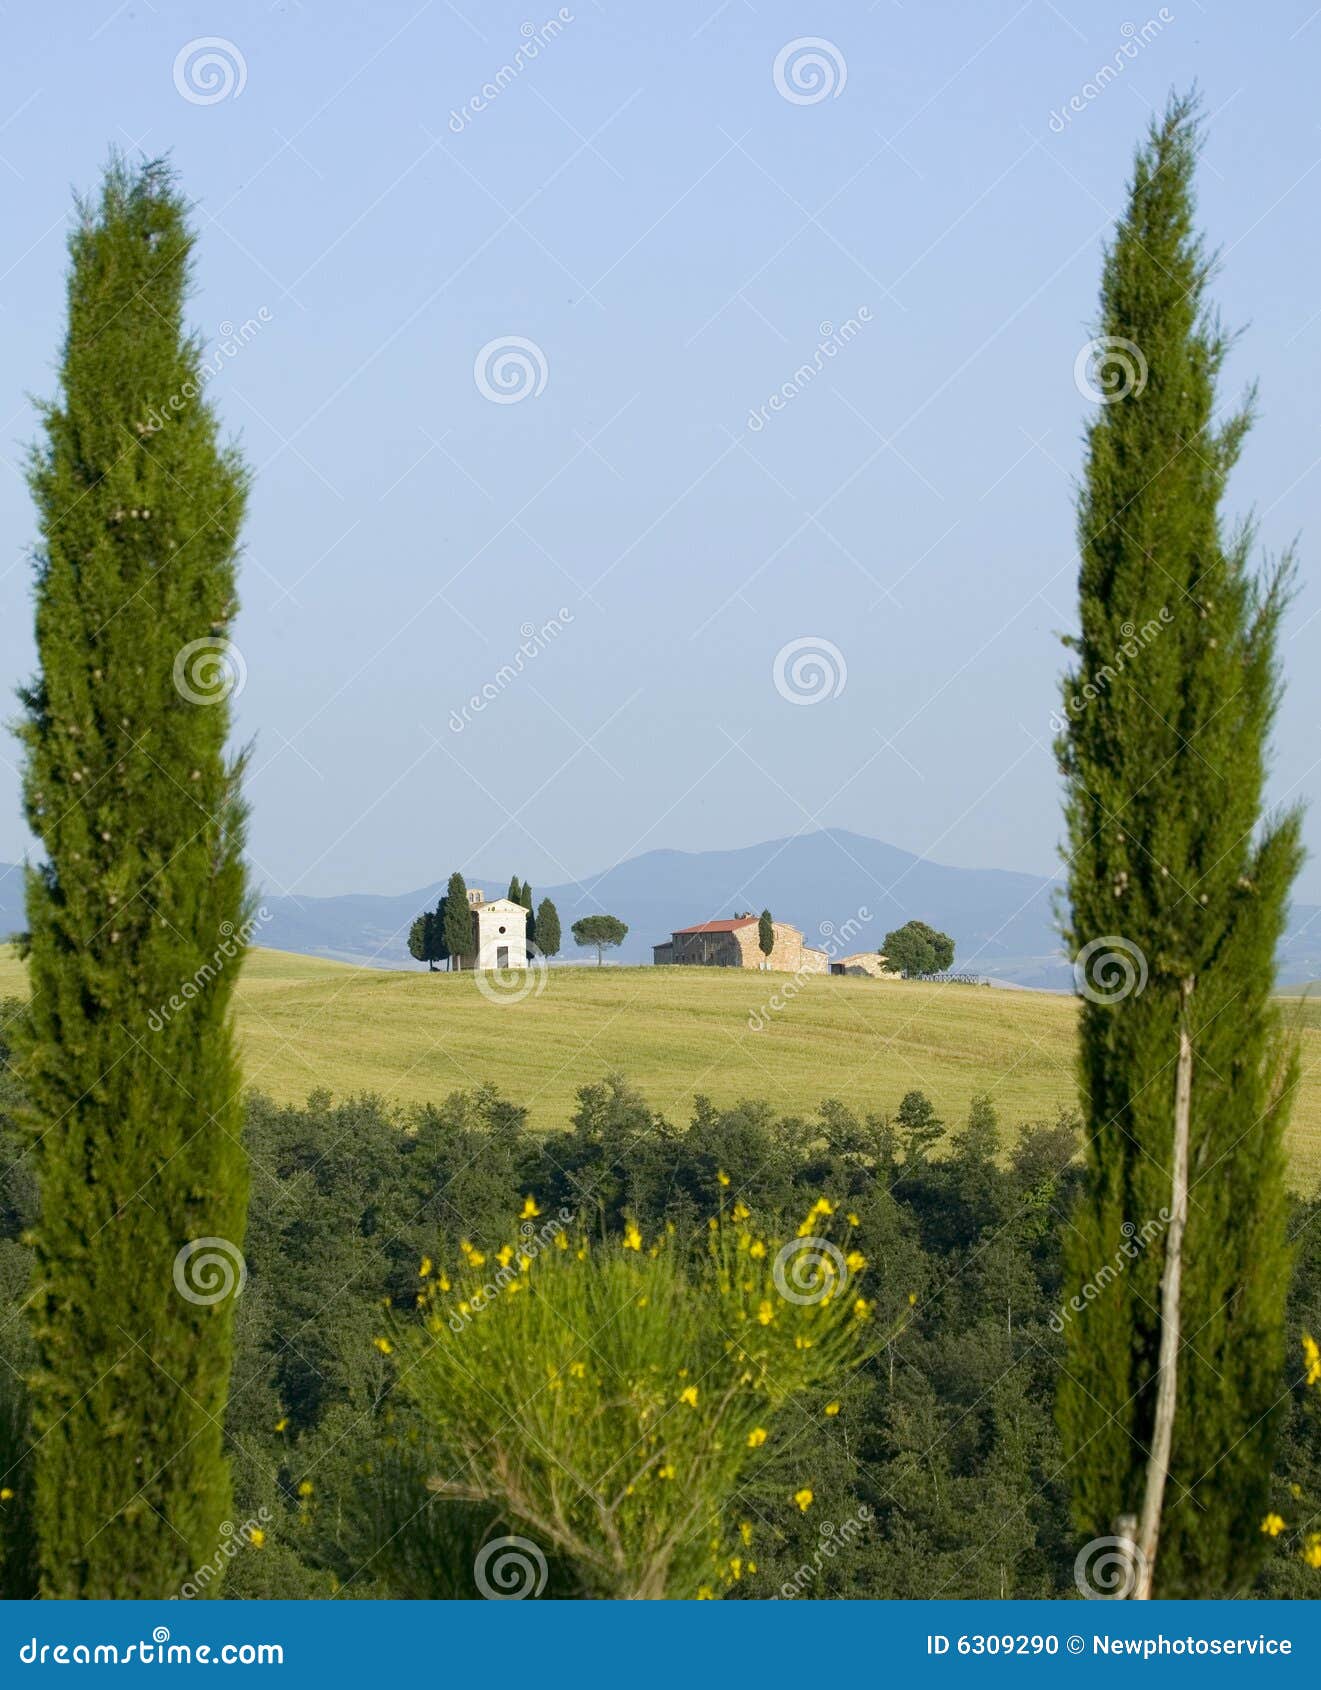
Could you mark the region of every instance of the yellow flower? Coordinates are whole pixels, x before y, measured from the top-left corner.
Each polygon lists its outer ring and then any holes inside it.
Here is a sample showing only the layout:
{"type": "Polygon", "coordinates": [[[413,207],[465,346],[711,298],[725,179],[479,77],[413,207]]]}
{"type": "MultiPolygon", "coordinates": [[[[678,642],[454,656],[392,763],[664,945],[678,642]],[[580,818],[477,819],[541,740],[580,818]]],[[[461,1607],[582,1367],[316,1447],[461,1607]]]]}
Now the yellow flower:
{"type": "Polygon", "coordinates": [[[529,1195],[524,1198],[523,1207],[518,1218],[524,1220],[539,1217],[542,1213],[533,1196],[529,1195]]]}
{"type": "Polygon", "coordinates": [[[816,1200],[810,1213],[815,1216],[832,1216],[835,1211],[835,1206],[828,1198],[822,1197],[816,1200]]]}
{"type": "Polygon", "coordinates": [[[749,1248],[749,1255],[755,1259],[762,1259],[766,1254],[766,1246],[764,1242],[760,1240],[754,1240],[749,1248]]]}
{"type": "Polygon", "coordinates": [[[848,1253],[845,1259],[847,1268],[853,1272],[861,1272],[867,1265],[866,1257],[860,1252],[855,1250],[848,1253]]]}
{"type": "Polygon", "coordinates": [[[694,1385],[690,1385],[681,1392],[679,1400],[686,1403],[690,1406],[696,1408],[698,1401],[698,1387],[694,1385]]]}
{"type": "Polygon", "coordinates": [[[774,1311],[773,1306],[769,1300],[762,1300],[759,1305],[757,1315],[758,1322],[765,1327],[771,1324],[774,1318],[774,1311]]]}
{"type": "Polygon", "coordinates": [[[863,1298],[860,1297],[855,1300],[853,1307],[853,1313],[856,1318],[865,1318],[870,1314],[874,1305],[863,1298]]]}
{"type": "Polygon", "coordinates": [[[714,1594],[711,1588],[707,1584],[699,1587],[695,1600],[714,1600],[714,1594]]]}
{"type": "Polygon", "coordinates": [[[274,1430],[278,1433],[283,1432],[288,1426],[288,1416],[283,1416],[275,1423],[274,1430]]]}
{"type": "Polygon", "coordinates": [[[1321,1569],[1321,1533],[1312,1533],[1306,1538],[1302,1554],[1302,1558],[1307,1565],[1314,1569],[1321,1569]]]}
{"type": "Polygon", "coordinates": [[[585,1363],[580,1360],[575,1360],[569,1364],[569,1373],[575,1378],[580,1380],[585,1379],[586,1373],[585,1363]]]}
{"type": "Polygon", "coordinates": [[[908,1302],[911,1307],[917,1303],[917,1292],[910,1292],[908,1295],[908,1302]]]}
{"type": "Polygon", "coordinates": [[[376,1336],[373,1341],[375,1346],[382,1355],[388,1355],[392,1353],[393,1347],[389,1339],[382,1336],[376,1336]]]}
{"type": "Polygon", "coordinates": [[[1302,1342],[1304,1357],[1308,1367],[1304,1384],[1311,1386],[1321,1381],[1321,1348],[1311,1335],[1304,1335],[1302,1342]]]}
{"type": "Polygon", "coordinates": [[[795,1492],[792,1499],[803,1513],[809,1509],[814,1499],[814,1493],[810,1488],[805,1487],[795,1492]]]}
{"type": "Polygon", "coordinates": [[[734,1582],[738,1582],[741,1578],[743,1562],[741,1557],[735,1556],[730,1558],[728,1565],[730,1574],[734,1582]]]}
{"type": "Polygon", "coordinates": [[[562,1232],[555,1234],[555,1246],[558,1250],[567,1251],[568,1247],[568,1243],[567,1236],[562,1232]]]}
{"type": "Polygon", "coordinates": [[[834,1417],[839,1414],[841,1405],[838,1401],[833,1401],[825,1406],[824,1412],[827,1417],[834,1417]]]}
{"type": "Polygon", "coordinates": [[[496,1259],[501,1267],[507,1267],[512,1259],[514,1254],[512,1246],[507,1244],[502,1246],[496,1254],[496,1259]]]}
{"type": "Polygon", "coordinates": [[[716,1178],[722,1187],[728,1187],[730,1183],[730,1177],[724,1170],[717,1170],[716,1178]]]}
{"type": "Polygon", "coordinates": [[[13,1499],[14,1493],[13,1488],[5,1487],[0,1490],[0,1502],[6,1502],[13,1499]]]}
{"type": "Polygon", "coordinates": [[[311,1481],[305,1479],[297,1486],[297,1494],[301,1497],[308,1498],[314,1493],[314,1487],[311,1481]]]}
{"type": "Polygon", "coordinates": [[[850,1227],[857,1227],[861,1224],[858,1216],[855,1212],[851,1211],[845,1216],[850,1227]]]}
{"type": "Polygon", "coordinates": [[[748,1447],[753,1449],[761,1447],[766,1442],[768,1434],[764,1428],[756,1427],[748,1434],[747,1441],[748,1447]]]}
{"type": "Polygon", "coordinates": [[[751,1545],[752,1537],[752,1528],[751,1523],[747,1521],[742,1521],[739,1526],[739,1532],[743,1544],[746,1548],[751,1545]]]}
{"type": "Polygon", "coordinates": [[[451,1282],[446,1274],[443,1271],[438,1277],[438,1282],[439,1289],[443,1292],[449,1292],[451,1289],[451,1282]]]}
{"type": "Polygon", "coordinates": [[[259,1549],[264,1546],[265,1540],[265,1532],[259,1528],[253,1528],[248,1535],[248,1541],[255,1548],[259,1549]]]}
{"type": "Polygon", "coordinates": [[[672,1480],[676,1474],[676,1469],[673,1464],[668,1463],[658,1468],[658,1476],[664,1480],[672,1480]]]}
{"type": "Polygon", "coordinates": [[[580,1247],[575,1253],[577,1261],[586,1261],[588,1254],[586,1247],[580,1247]]]}
{"type": "Polygon", "coordinates": [[[633,1222],[629,1222],[626,1227],[623,1242],[624,1248],[640,1252],[642,1244],[641,1232],[633,1222]]]}
{"type": "Polygon", "coordinates": [[[1261,1532],[1273,1538],[1279,1535],[1286,1528],[1286,1522],[1277,1513],[1271,1512],[1264,1517],[1260,1528],[1261,1532]]]}
{"type": "Polygon", "coordinates": [[[419,1266],[419,1277],[425,1278],[430,1276],[433,1268],[433,1263],[429,1256],[424,1255],[419,1266]]]}
{"type": "Polygon", "coordinates": [[[742,1221],[748,1219],[751,1212],[749,1207],[740,1200],[735,1204],[732,1212],[733,1218],[737,1221],[742,1221]]]}

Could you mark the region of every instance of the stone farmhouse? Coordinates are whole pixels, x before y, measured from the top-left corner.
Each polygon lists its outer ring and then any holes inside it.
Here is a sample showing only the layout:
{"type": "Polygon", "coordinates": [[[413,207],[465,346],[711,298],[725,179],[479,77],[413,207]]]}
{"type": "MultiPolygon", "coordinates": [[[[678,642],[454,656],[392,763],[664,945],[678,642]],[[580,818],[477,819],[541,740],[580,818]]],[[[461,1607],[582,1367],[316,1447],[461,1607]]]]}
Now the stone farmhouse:
{"type": "Polygon", "coordinates": [[[824,950],[806,945],[802,931],[785,922],[773,921],[775,944],[769,957],[764,956],[759,946],[759,918],[749,912],[732,918],[705,922],[672,932],[671,940],[653,946],[653,960],[656,965],[710,966],[769,970],[797,974],[828,973],[830,960],[824,950]]]}
{"type": "Polygon", "coordinates": [[[527,912],[522,906],[504,897],[488,901],[481,889],[469,888],[467,894],[472,919],[473,951],[458,960],[458,968],[466,970],[524,969],[528,966],[527,947],[527,912]]]}
{"type": "Polygon", "coordinates": [[[886,959],[883,954],[873,951],[856,953],[830,961],[830,974],[838,976],[866,976],[874,978],[900,978],[899,972],[886,968],[886,959]]]}

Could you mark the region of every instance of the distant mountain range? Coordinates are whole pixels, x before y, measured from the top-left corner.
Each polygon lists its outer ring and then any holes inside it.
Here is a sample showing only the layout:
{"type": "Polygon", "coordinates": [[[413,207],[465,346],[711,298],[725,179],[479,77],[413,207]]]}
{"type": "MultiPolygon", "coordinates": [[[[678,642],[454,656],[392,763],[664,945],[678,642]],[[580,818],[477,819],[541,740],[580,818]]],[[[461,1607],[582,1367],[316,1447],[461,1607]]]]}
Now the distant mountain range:
{"type": "MultiPolygon", "coordinates": [[[[569,928],[581,915],[607,910],[629,924],[628,940],[615,956],[622,962],[651,962],[651,948],[680,926],[766,908],[804,930],[809,942],[840,954],[878,948],[887,931],[916,916],[951,934],[957,942],[955,968],[1007,984],[1046,990],[1072,990],[1072,973],[1054,928],[1053,902],[1058,882],[1023,873],[948,867],[852,832],[832,828],[733,850],[692,853],[656,849],[575,883],[534,887],[534,898],[551,897],[560,912],[565,944],[561,960],[585,960],[572,944],[569,928]]],[[[268,917],[254,938],[266,947],[388,968],[411,964],[405,943],[416,914],[435,905],[449,875],[431,885],[400,895],[349,894],[330,897],[262,896],[268,917]]],[[[1321,906],[1295,905],[1280,959],[1282,985],[1321,977],[1321,906]]],[[[23,927],[21,871],[0,865],[0,934],[23,927]]],[[[465,871],[466,880],[492,896],[503,895],[510,877],[465,871]]]]}

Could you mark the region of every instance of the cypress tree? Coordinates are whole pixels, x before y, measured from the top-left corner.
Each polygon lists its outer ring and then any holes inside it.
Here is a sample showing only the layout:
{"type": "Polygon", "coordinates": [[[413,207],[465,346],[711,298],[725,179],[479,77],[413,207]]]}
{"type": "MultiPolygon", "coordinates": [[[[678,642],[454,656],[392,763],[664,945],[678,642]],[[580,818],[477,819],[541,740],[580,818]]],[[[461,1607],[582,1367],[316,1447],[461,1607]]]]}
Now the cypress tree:
{"type": "Polygon", "coordinates": [[[428,914],[427,942],[429,959],[434,962],[444,962],[449,960],[450,953],[446,941],[446,894],[442,894],[438,901],[435,911],[428,914]]]}
{"type": "Polygon", "coordinates": [[[506,896],[509,902],[522,903],[523,885],[516,874],[511,879],[506,896]]]}
{"type": "Polygon", "coordinates": [[[1085,1300],[1065,1323],[1067,1354],[1059,1408],[1080,1531],[1107,1536],[1123,1516],[1139,1521],[1131,1593],[1194,1598],[1245,1586],[1264,1540],[1288,1270],[1282,1137],[1296,1072],[1272,999],[1274,957],[1299,856],[1299,816],[1261,819],[1266,744],[1278,697],[1277,638],[1291,564],[1259,574],[1251,566],[1252,528],[1225,529],[1217,510],[1251,418],[1252,400],[1218,418],[1215,388],[1229,342],[1206,298],[1214,263],[1194,230],[1193,182],[1199,139],[1194,103],[1176,99],[1139,149],[1127,207],[1104,261],[1097,373],[1111,360],[1088,440],[1079,504],[1080,616],[1058,747],[1067,786],[1071,913],[1069,936],[1081,995],[1081,1076],[1088,1134],[1086,1190],[1066,1241],[1066,1293],[1085,1300]]]}
{"type": "Polygon", "coordinates": [[[759,948],[765,958],[769,958],[774,949],[775,937],[773,918],[768,907],[761,912],[758,925],[758,940],[759,948]]]}
{"type": "Polygon", "coordinates": [[[443,943],[453,967],[462,965],[462,959],[473,954],[474,946],[471,909],[468,901],[466,884],[463,875],[456,871],[451,875],[443,902],[443,943]]]}
{"type": "Polygon", "coordinates": [[[436,912],[427,911],[416,917],[410,927],[408,941],[409,954],[416,960],[427,962],[430,971],[435,971],[435,962],[444,959],[445,953],[443,946],[443,898],[436,912]]]}
{"type": "Polygon", "coordinates": [[[71,240],[68,316],[56,400],[43,408],[45,441],[33,452],[29,478],[40,521],[34,609],[40,672],[24,691],[25,810],[48,860],[27,874],[32,999],[22,1061],[41,1196],[36,1238],[35,1510],[46,1596],[165,1598],[217,1551],[231,1500],[222,1436],[247,1189],[231,1002],[247,931],[240,760],[226,761],[233,656],[224,633],[235,611],[235,555],[248,481],[237,454],[218,445],[216,418],[203,400],[199,345],[182,323],[194,239],[173,173],[159,161],[136,168],[112,160],[97,202],[81,202],[71,240]]]}
{"type": "Polygon", "coordinates": [[[518,901],[526,911],[526,940],[530,956],[536,940],[536,922],[533,903],[533,890],[529,882],[524,881],[521,886],[518,901]]]}
{"type": "Polygon", "coordinates": [[[535,938],[539,955],[548,958],[558,955],[562,945],[561,925],[556,906],[549,898],[544,898],[538,907],[535,918],[535,938]]]}

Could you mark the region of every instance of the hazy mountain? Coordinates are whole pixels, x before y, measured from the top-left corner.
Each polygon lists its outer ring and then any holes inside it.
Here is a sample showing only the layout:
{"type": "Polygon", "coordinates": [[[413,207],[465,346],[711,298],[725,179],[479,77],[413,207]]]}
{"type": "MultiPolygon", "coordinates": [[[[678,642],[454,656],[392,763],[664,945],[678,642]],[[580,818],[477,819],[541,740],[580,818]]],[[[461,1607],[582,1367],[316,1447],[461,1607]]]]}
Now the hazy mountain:
{"type": "MultiPolygon", "coordinates": [[[[1072,972],[1060,949],[1052,915],[1056,883],[1031,874],[957,868],[933,862],[865,836],[833,828],[733,850],[692,853],[656,849],[574,883],[534,887],[536,901],[550,895],[560,911],[565,943],[562,961],[579,959],[568,930],[578,916],[601,910],[620,916],[631,929],[618,960],[649,963],[652,947],[680,926],[769,907],[775,916],[801,927],[811,943],[831,945],[830,933],[858,924],[844,951],[878,948],[886,931],[916,916],[955,936],[956,967],[1022,986],[1071,990],[1072,972]]],[[[417,912],[436,905],[449,871],[434,884],[399,896],[352,895],[333,898],[265,898],[271,917],[257,938],[273,947],[394,966],[407,962],[407,929],[417,912]]],[[[1297,905],[1291,931],[1302,929],[1282,950],[1282,979],[1296,981],[1321,976],[1321,909],[1297,905]]],[[[468,883],[499,896],[518,864],[499,874],[465,873],[468,883]]]]}
{"type": "MultiPolygon", "coordinates": [[[[621,917],[631,929],[618,960],[649,963],[652,947],[678,927],[769,907],[775,916],[803,928],[809,942],[844,952],[877,949],[887,930],[917,916],[955,936],[957,968],[1004,982],[1045,989],[1070,990],[1073,977],[1054,930],[1052,909],[1057,883],[1027,873],[947,867],[858,834],[833,828],[729,851],[690,853],[667,850],[650,851],[575,883],[534,887],[536,901],[549,895],[559,908],[564,934],[563,961],[587,960],[572,944],[569,925],[583,914],[604,910],[621,917]]],[[[406,934],[415,914],[435,905],[448,878],[449,868],[434,884],[400,895],[351,894],[333,897],[262,896],[268,918],[253,937],[268,947],[389,967],[408,965],[406,934]]],[[[1281,956],[1281,982],[1294,983],[1321,976],[1321,907],[1296,905],[1281,956]]],[[[22,873],[0,867],[0,934],[22,927],[22,873]]],[[[502,896],[515,863],[500,874],[465,873],[469,885],[502,896]]]]}

